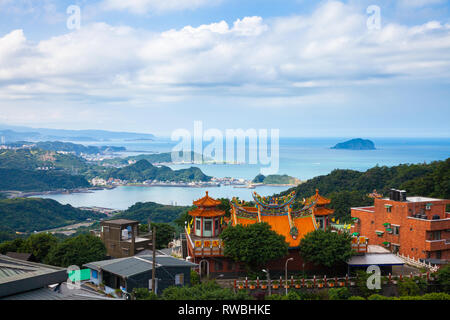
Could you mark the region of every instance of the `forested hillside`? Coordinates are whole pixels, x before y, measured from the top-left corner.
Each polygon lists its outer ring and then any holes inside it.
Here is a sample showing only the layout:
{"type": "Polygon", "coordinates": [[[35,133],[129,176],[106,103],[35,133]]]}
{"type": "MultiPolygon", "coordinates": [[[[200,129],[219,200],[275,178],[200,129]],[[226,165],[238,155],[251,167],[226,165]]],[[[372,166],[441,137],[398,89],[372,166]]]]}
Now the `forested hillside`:
{"type": "Polygon", "coordinates": [[[379,193],[387,195],[390,188],[405,189],[410,196],[415,195],[449,199],[450,197],[450,158],[444,161],[438,161],[427,164],[406,164],[392,167],[382,166],[377,166],[366,171],[362,172],[351,170],[334,170],[329,174],[313,178],[302,184],[283,193],[283,195],[296,189],[298,199],[309,197],[314,194],[316,189],[319,189],[320,193],[333,201],[330,207],[336,210],[335,216],[348,221],[350,217],[350,207],[357,206],[369,205],[373,203],[373,199],[366,196],[375,189],[379,193]]]}
{"type": "Polygon", "coordinates": [[[106,215],[77,209],[69,205],[63,205],[56,201],[50,199],[30,198],[17,198],[13,199],[0,200],[0,231],[4,231],[13,232],[17,231],[22,232],[30,232],[50,229],[59,227],[78,222],[84,221],[89,218],[93,218],[97,219],[106,217],[106,215]]]}
{"type": "Polygon", "coordinates": [[[82,176],[72,175],[59,171],[34,171],[15,169],[4,169],[0,168],[0,191],[12,190],[19,191],[44,191],[62,189],[66,189],[85,188],[90,186],[89,182],[82,176]]]}

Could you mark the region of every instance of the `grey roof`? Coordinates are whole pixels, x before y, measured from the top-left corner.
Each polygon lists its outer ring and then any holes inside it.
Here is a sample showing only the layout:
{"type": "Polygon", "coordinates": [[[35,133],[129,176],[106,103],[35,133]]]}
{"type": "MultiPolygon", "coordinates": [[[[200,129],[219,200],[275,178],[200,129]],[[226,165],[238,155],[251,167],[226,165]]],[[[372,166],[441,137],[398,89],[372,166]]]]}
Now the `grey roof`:
{"type": "Polygon", "coordinates": [[[19,293],[44,287],[52,284],[64,282],[67,278],[67,274],[66,269],[17,259],[2,255],[0,255],[0,297],[19,293]]]}
{"type": "Polygon", "coordinates": [[[391,265],[403,265],[404,261],[395,255],[391,253],[376,253],[372,254],[368,253],[360,256],[355,256],[351,257],[347,264],[351,266],[359,266],[380,265],[384,266],[391,265]]]}
{"type": "MultiPolygon", "coordinates": [[[[88,268],[106,271],[123,277],[127,277],[145,272],[151,271],[153,267],[152,260],[152,255],[141,255],[126,258],[114,259],[87,263],[84,266],[88,268]]],[[[156,268],[163,267],[194,267],[196,264],[165,255],[156,255],[156,268]]]]}
{"type": "Polygon", "coordinates": [[[84,288],[76,289],[68,289],[66,285],[62,284],[59,292],[47,287],[34,290],[9,296],[8,297],[0,298],[0,300],[118,300],[118,299],[106,297],[90,290],[82,289],[84,288]]]}
{"type": "Polygon", "coordinates": [[[102,221],[102,223],[113,224],[121,225],[134,224],[138,223],[140,222],[135,220],[121,219],[114,219],[112,220],[106,220],[102,221]]]}

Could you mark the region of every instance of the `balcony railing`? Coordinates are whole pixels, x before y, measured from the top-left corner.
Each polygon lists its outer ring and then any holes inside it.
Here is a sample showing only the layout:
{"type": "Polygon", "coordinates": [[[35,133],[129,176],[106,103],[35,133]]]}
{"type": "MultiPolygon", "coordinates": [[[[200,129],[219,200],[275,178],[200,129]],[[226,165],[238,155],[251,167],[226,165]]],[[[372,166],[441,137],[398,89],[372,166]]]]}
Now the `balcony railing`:
{"type": "Polygon", "coordinates": [[[223,241],[218,238],[202,238],[190,235],[186,230],[187,241],[189,246],[190,252],[192,252],[194,256],[223,256],[224,253],[223,248],[223,241]]]}

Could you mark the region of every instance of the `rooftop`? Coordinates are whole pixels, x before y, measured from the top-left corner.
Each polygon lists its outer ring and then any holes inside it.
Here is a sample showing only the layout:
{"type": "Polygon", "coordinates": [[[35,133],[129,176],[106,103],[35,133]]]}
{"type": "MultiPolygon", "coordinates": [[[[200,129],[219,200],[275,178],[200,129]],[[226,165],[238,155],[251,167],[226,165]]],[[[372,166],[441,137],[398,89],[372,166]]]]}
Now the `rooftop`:
{"type": "Polygon", "coordinates": [[[66,269],[17,259],[2,255],[0,255],[0,297],[11,295],[47,286],[52,284],[64,282],[67,278],[67,274],[66,269]]]}
{"type": "Polygon", "coordinates": [[[399,258],[395,255],[391,253],[367,253],[361,256],[355,256],[351,257],[347,263],[351,266],[362,266],[379,265],[384,266],[403,265],[405,264],[403,260],[399,258]]]}
{"type": "MultiPolygon", "coordinates": [[[[103,270],[122,277],[127,277],[142,273],[151,271],[153,267],[152,259],[152,255],[140,255],[131,257],[116,259],[91,262],[84,265],[85,267],[97,270],[103,270]]],[[[163,267],[183,266],[188,267],[194,267],[196,264],[165,255],[156,255],[156,268],[163,267]]]]}
{"type": "Polygon", "coordinates": [[[134,224],[139,223],[138,221],[125,219],[116,219],[114,220],[108,220],[102,221],[103,225],[105,223],[109,224],[122,225],[134,224]]]}

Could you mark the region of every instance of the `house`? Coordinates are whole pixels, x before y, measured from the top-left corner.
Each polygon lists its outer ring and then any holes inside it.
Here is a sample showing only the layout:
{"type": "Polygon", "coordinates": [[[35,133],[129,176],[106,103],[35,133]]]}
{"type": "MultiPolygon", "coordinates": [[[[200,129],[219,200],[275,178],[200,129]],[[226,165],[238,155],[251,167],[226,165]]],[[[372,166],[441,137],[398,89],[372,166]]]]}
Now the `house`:
{"type": "Polygon", "coordinates": [[[388,198],[374,198],[374,206],[351,208],[351,214],[354,224],[352,231],[370,239],[370,244],[383,246],[393,252],[429,263],[436,264],[446,264],[450,258],[450,213],[446,212],[446,205],[450,204],[450,200],[413,196],[415,197],[407,197],[406,191],[392,189],[388,198]]]}
{"type": "Polygon", "coordinates": [[[115,258],[130,257],[144,250],[152,249],[152,242],[150,234],[144,235],[139,235],[139,223],[138,221],[123,219],[117,219],[113,220],[101,221],[100,239],[101,238],[105,245],[109,256],[115,258]]]}
{"type": "MultiPolygon", "coordinates": [[[[96,285],[104,284],[106,293],[113,293],[118,289],[128,293],[132,292],[134,288],[144,288],[151,289],[152,280],[153,258],[151,254],[92,262],[83,265],[91,270],[91,282],[96,285]]],[[[191,268],[196,267],[196,264],[172,257],[167,255],[157,254],[155,259],[156,289],[156,293],[160,294],[164,289],[170,286],[179,286],[190,285],[190,274],[191,268]]]]}
{"type": "Polygon", "coordinates": [[[72,286],[69,288],[66,282],[68,277],[67,269],[28,261],[0,255],[0,300],[99,300],[110,299],[82,286],[76,287],[72,286]]]}

